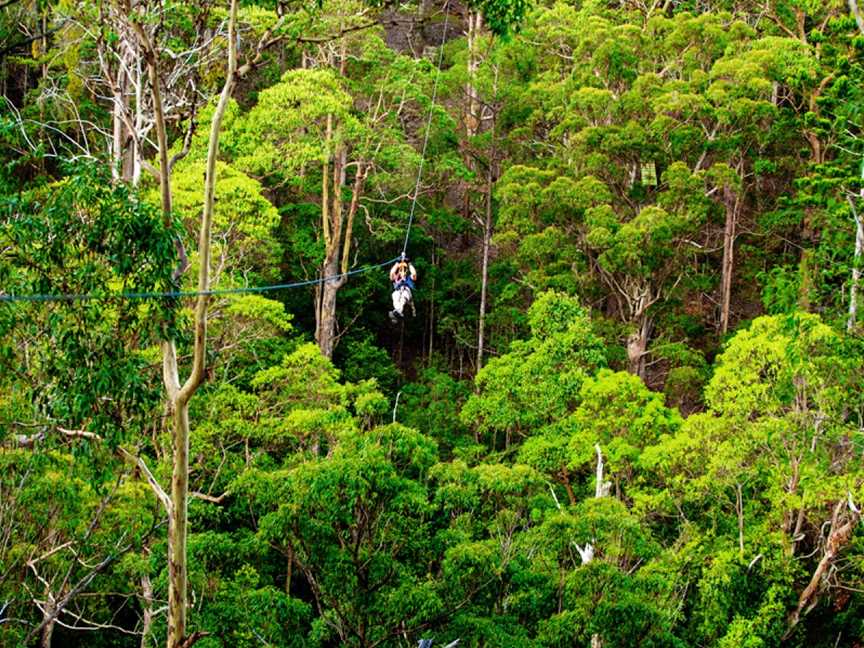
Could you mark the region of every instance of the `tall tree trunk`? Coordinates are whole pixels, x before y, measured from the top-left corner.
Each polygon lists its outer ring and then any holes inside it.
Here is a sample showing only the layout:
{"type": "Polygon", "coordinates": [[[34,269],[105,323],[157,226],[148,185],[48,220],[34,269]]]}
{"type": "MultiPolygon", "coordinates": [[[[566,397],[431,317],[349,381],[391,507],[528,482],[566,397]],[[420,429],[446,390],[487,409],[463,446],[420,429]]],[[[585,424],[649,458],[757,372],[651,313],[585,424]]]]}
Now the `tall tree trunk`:
{"type": "MultiPolygon", "coordinates": [[[[322,281],[320,294],[318,327],[316,331],[316,341],[323,355],[331,359],[336,341],[336,302],[338,291],[345,282],[345,277],[340,274],[340,253],[342,249],[343,212],[342,205],[342,189],[345,177],[346,150],[341,145],[333,156],[332,189],[328,187],[328,170],[325,166],[322,182],[322,225],[325,237],[325,257],[321,270],[322,281]]],[[[327,140],[332,136],[332,116],[328,115],[327,128],[327,140]]]]}
{"type": "Polygon", "coordinates": [[[480,106],[474,81],[480,61],[478,49],[478,42],[482,29],[482,14],[478,11],[471,10],[468,15],[467,40],[468,55],[467,64],[466,103],[466,111],[465,118],[466,134],[469,139],[478,133],[480,122],[480,106]]]}
{"type": "Polygon", "coordinates": [[[740,483],[736,483],[736,510],[738,525],[739,555],[742,559],[744,555],[744,509],[742,485],[740,483]]]}
{"type": "Polygon", "coordinates": [[[52,644],[53,631],[55,626],[56,610],[56,604],[54,596],[49,592],[46,597],[43,615],[43,619],[46,620],[39,639],[39,648],[51,648],[52,644]]]}
{"type": "Polygon", "coordinates": [[[811,304],[810,297],[813,283],[812,268],[812,255],[810,249],[804,248],[801,252],[799,263],[799,268],[800,284],[798,290],[798,308],[803,311],[809,312],[811,308],[811,304]]]}
{"type": "MultiPolygon", "coordinates": [[[[163,379],[173,419],[173,467],[171,484],[168,539],[168,559],[169,575],[167,648],[178,648],[183,645],[187,629],[187,562],[189,418],[189,400],[203,381],[206,358],[206,325],[209,296],[199,293],[194,313],[194,338],[192,368],[185,382],[180,385],[176,347],[172,339],[162,341],[163,379]]],[[[228,63],[225,80],[212,120],[208,143],[203,202],[198,248],[199,254],[198,292],[203,293],[209,290],[210,236],[214,205],[219,137],[222,120],[235,83],[237,70],[236,33],[237,0],[231,0],[228,33],[228,63]]],[[[125,8],[146,60],[151,91],[158,151],[161,206],[166,219],[171,217],[172,197],[170,181],[171,167],[168,156],[168,142],[161,94],[158,53],[142,24],[134,20],[132,7],[127,1],[125,8]]],[[[181,254],[181,263],[185,262],[185,254],[181,254]]]]}
{"type": "MultiPolygon", "coordinates": [[[[465,127],[465,139],[466,145],[463,152],[463,159],[466,166],[469,170],[474,170],[475,165],[469,150],[469,141],[479,133],[480,119],[480,111],[476,88],[474,84],[477,69],[479,65],[478,40],[482,27],[482,15],[479,11],[468,10],[466,37],[468,54],[466,65],[467,81],[465,85],[464,123],[465,127]]],[[[470,185],[466,184],[463,200],[463,216],[467,219],[472,218],[470,185]]]]}
{"type": "Polygon", "coordinates": [[[643,379],[645,378],[645,358],[651,326],[650,318],[646,313],[642,313],[639,317],[637,322],[638,326],[637,331],[633,333],[628,337],[627,344],[627,349],[629,365],[629,371],[643,379]]]}
{"type": "MultiPolygon", "coordinates": [[[[142,104],[143,96],[143,78],[140,57],[135,60],[135,73],[137,78],[137,82],[135,86],[135,114],[134,127],[136,130],[136,138],[143,128],[143,108],[142,104]]],[[[142,167],[142,153],[141,148],[137,146],[132,146],[132,163],[131,180],[133,185],[137,186],[140,182],[142,167]]]]}
{"type": "MultiPolygon", "coordinates": [[[[317,297],[316,341],[323,355],[331,358],[338,340],[337,330],[337,296],[339,291],[347,282],[354,223],[368,168],[365,160],[358,160],[356,164],[356,173],[352,185],[350,202],[347,213],[343,212],[342,191],[346,181],[347,152],[343,145],[334,157],[333,184],[332,190],[328,189],[326,167],[324,174],[325,179],[322,183],[322,223],[325,241],[325,258],[322,268],[322,281],[317,297]]],[[[331,131],[328,117],[328,133],[331,131]]]]}
{"type": "Polygon", "coordinates": [[[608,489],[604,483],[604,466],[601,448],[599,444],[595,444],[595,450],[597,457],[595,479],[595,498],[599,498],[603,497],[607,494],[608,489]]]}
{"type": "Polygon", "coordinates": [[[113,92],[112,131],[111,156],[111,165],[112,177],[116,180],[122,178],[123,156],[123,144],[125,136],[124,114],[125,108],[125,91],[126,75],[122,65],[118,71],[117,78],[113,92]]]}
{"type": "Polygon", "coordinates": [[[722,335],[726,333],[729,325],[732,279],[734,268],[734,243],[736,235],[737,217],[740,200],[733,188],[727,185],[723,189],[723,202],[726,216],[724,232],[724,243],[721,276],[721,319],[720,326],[722,335]]]}
{"type": "MultiPolygon", "coordinates": [[[[328,114],[326,123],[325,140],[325,146],[328,152],[322,165],[322,187],[321,210],[322,235],[324,240],[325,256],[330,253],[332,246],[331,242],[330,191],[330,162],[329,149],[333,132],[333,121],[332,114],[328,114]]],[[[315,305],[316,323],[315,339],[323,353],[325,349],[321,345],[321,338],[323,327],[322,317],[323,313],[324,289],[324,283],[318,283],[315,288],[316,301],[315,305]]],[[[320,279],[324,280],[327,276],[326,259],[322,265],[320,279]]]]}
{"type": "MultiPolygon", "coordinates": [[[[864,251],[864,224],[858,212],[854,199],[849,195],[847,198],[856,227],[855,247],[853,261],[852,274],[850,288],[849,308],[847,322],[847,331],[852,332],[856,326],[857,318],[858,285],[860,280],[862,251],[864,251]]],[[[864,189],[861,190],[862,198],[864,198],[864,189]]]]}
{"type": "Polygon", "coordinates": [[[323,355],[328,358],[332,358],[336,340],[336,304],[338,291],[341,286],[342,278],[337,276],[339,269],[338,258],[332,257],[325,260],[322,270],[322,275],[325,279],[321,288],[320,317],[318,330],[316,334],[316,341],[323,355]]]}
{"type": "Polygon", "coordinates": [[[141,577],[142,599],[142,606],[143,610],[142,614],[141,637],[140,648],[148,648],[150,636],[152,630],[153,612],[153,594],[152,585],[149,574],[145,574],[141,577]]]}
{"type": "Polygon", "coordinates": [[[492,213],[493,170],[490,159],[490,167],[488,173],[486,201],[481,271],[481,288],[478,330],[477,371],[481,369],[483,365],[485,338],[485,324],[487,303],[488,271],[489,256],[492,233],[492,213]]]}

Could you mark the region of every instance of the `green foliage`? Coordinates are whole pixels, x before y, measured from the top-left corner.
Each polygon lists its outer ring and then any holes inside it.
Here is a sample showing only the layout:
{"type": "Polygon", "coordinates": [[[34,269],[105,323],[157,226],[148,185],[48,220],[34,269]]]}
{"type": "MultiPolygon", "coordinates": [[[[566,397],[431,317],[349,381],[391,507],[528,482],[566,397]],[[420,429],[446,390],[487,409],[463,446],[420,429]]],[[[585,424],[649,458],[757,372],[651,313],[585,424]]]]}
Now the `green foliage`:
{"type": "MultiPolygon", "coordinates": [[[[259,182],[221,161],[216,168],[217,179],[212,237],[213,241],[212,256],[220,260],[219,265],[223,274],[215,278],[214,285],[233,284],[240,276],[251,283],[271,281],[278,276],[278,264],[281,259],[281,250],[273,235],[280,219],[277,210],[264,196],[259,182]]],[[[173,206],[176,214],[184,223],[187,240],[194,241],[197,234],[203,202],[202,182],[205,168],[204,162],[189,162],[178,167],[173,176],[173,206]]],[[[156,191],[150,200],[158,202],[156,191]]]]}
{"type": "MultiPolygon", "coordinates": [[[[244,72],[224,118],[217,173],[212,269],[215,288],[315,279],[328,252],[322,220],[325,195],[332,223],[356,210],[351,236],[339,248],[352,268],[390,258],[401,249],[409,210],[415,213],[407,247],[419,271],[416,319],[390,326],[387,269],[354,276],[339,292],[334,363],[311,341],[319,287],[210,298],[205,381],[190,404],[189,632],[202,631],[200,646],[410,646],[425,638],[471,646],[829,647],[863,636],[864,546],[857,510],[864,498],[860,443],[864,406],[860,316],[849,318],[861,194],[863,40],[844,0],[682,0],[671,3],[476,1],[467,5],[485,24],[469,46],[455,8],[444,15],[353,2],[241,3],[238,39],[244,72]],[[480,285],[486,288],[484,367],[476,367],[480,285]],[[480,273],[488,201],[492,236],[485,277],[480,273]]],[[[167,588],[165,513],[150,484],[170,490],[173,434],[160,383],[159,342],[170,332],[185,368],[191,341],[174,335],[191,316],[192,300],[112,300],[109,295],[193,287],[208,131],[224,69],[226,7],[190,2],[141,3],[138,17],[155,37],[168,118],[174,214],[157,212],[156,161],[134,159],[135,140],[152,156],[152,103],[125,34],[89,3],[11,2],[0,13],[0,290],[3,294],[86,293],[100,299],[0,305],[0,645],[47,644],[40,625],[46,603],[69,597],[52,628],[54,646],[152,646],[164,641],[167,588]],[[142,173],[138,190],[117,179],[135,168],[142,173]],[[191,266],[177,277],[179,242],[191,266]],[[116,119],[115,91],[131,122],[116,119]]]]}
{"type": "Polygon", "coordinates": [[[511,434],[526,435],[534,428],[558,418],[579,402],[581,386],[590,373],[604,363],[601,340],[594,333],[586,313],[574,298],[548,291],[539,297],[528,312],[532,336],[529,340],[514,342],[510,352],[492,360],[478,373],[476,380],[478,392],[469,398],[461,414],[464,423],[474,426],[482,435],[506,432],[508,440],[511,434]]]}
{"type": "Polygon", "coordinates": [[[54,185],[4,199],[0,224],[0,281],[9,295],[72,294],[88,297],[57,302],[13,302],[0,304],[0,331],[7,342],[0,355],[4,369],[0,384],[12,400],[0,399],[5,436],[14,433],[13,421],[32,421],[17,432],[46,432],[53,426],[86,430],[115,445],[126,435],[130,425],[142,425],[159,399],[158,387],[144,351],[165,331],[173,328],[173,301],[167,300],[110,299],[116,293],[173,290],[172,274],[175,264],[174,223],[167,223],[124,185],[110,183],[104,169],[94,165],[78,167],[77,172],[54,185]],[[30,340],[51,340],[51,344],[31,344],[30,340]],[[7,408],[24,407],[25,414],[7,408]]]}

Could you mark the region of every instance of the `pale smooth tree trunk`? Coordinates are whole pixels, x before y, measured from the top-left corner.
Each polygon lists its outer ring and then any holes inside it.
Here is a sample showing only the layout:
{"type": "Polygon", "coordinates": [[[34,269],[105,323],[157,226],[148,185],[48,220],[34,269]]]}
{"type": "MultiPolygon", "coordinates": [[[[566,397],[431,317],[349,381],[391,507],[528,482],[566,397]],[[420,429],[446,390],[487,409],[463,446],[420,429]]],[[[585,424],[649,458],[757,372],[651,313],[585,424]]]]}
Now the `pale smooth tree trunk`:
{"type": "MultiPolygon", "coordinates": [[[[141,132],[143,128],[143,119],[144,119],[142,102],[143,98],[143,76],[140,57],[135,60],[135,74],[137,83],[135,85],[135,116],[134,127],[136,130],[136,134],[141,132]]],[[[131,181],[134,186],[138,186],[140,182],[142,169],[142,152],[139,146],[132,146],[132,164],[131,181]]]]}
{"type": "Polygon", "coordinates": [[[739,555],[742,559],[744,555],[744,509],[742,485],[740,483],[736,483],[736,511],[738,523],[739,555]]]}
{"type": "Polygon", "coordinates": [[[857,322],[857,299],[861,270],[860,270],[862,251],[864,248],[864,226],[859,215],[855,213],[856,236],[854,256],[850,289],[849,311],[847,325],[847,331],[852,332],[857,322]]]}
{"type": "MultiPolygon", "coordinates": [[[[466,143],[479,132],[480,120],[480,108],[476,89],[474,83],[480,60],[478,52],[478,42],[482,27],[482,16],[480,12],[473,10],[468,11],[466,36],[468,56],[466,64],[467,80],[465,87],[464,122],[466,143]]],[[[463,200],[463,215],[466,219],[472,218],[471,199],[471,192],[466,184],[463,200]]],[[[474,161],[469,152],[469,148],[467,145],[463,151],[463,159],[467,168],[473,171],[475,167],[474,161]]]]}
{"type": "MultiPolygon", "coordinates": [[[[206,333],[209,296],[198,294],[194,318],[195,325],[192,370],[183,387],[178,390],[176,350],[172,342],[169,347],[165,373],[167,391],[174,396],[174,419],[175,423],[174,446],[175,456],[171,487],[172,507],[169,532],[169,648],[173,648],[183,642],[186,635],[187,579],[187,547],[188,507],[189,401],[203,380],[206,358],[206,333]]],[[[198,293],[204,293],[210,289],[210,238],[215,199],[216,171],[221,123],[236,81],[236,28],[237,0],[232,0],[229,23],[228,63],[225,82],[213,117],[209,136],[204,187],[204,201],[199,236],[199,266],[198,293]]]]}
{"type": "MultiPolygon", "coordinates": [[[[864,225],[856,207],[855,200],[851,196],[847,196],[847,198],[856,228],[855,244],[850,291],[849,306],[847,322],[847,331],[852,332],[856,326],[857,318],[858,287],[861,273],[861,263],[862,251],[864,251],[864,225]]],[[[862,198],[864,198],[864,190],[862,190],[862,198]]]]}
{"type": "Polygon", "coordinates": [[[645,378],[645,360],[650,332],[651,324],[650,318],[645,312],[639,316],[637,323],[638,324],[637,331],[629,336],[627,342],[627,349],[629,365],[629,371],[643,379],[645,378]]]}
{"type": "MultiPolygon", "coordinates": [[[[163,379],[173,419],[173,463],[170,496],[168,542],[169,589],[168,594],[168,625],[167,648],[178,648],[183,645],[187,631],[187,564],[189,445],[189,400],[203,381],[206,357],[206,328],[208,295],[199,294],[194,313],[194,339],[192,368],[186,381],[181,385],[179,378],[177,354],[174,340],[169,339],[162,341],[163,379]]],[[[236,38],[237,0],[231,0],[228,34],[228,63],[225,80],[211,123],[205,172],[203,206],[199,236],[199,272],[197,288],[200,294],[209,290],[210,235],[214,206],[216,178],[216,163],[221,123],[236,80],[237,65],[236,38]]],[[[152,99],[158,151],[161,206],[166,218],[172,213],[172,196],[170,182],[171,167],[168,157],[168,142],[161,94],[158,52],[140,22],[131,20],[147,64],[152,99]]],[[[126,3],[127,15],[132,16],[132,7],[126,3]]]]}
{"type": "Polygon", "coordinates": [[[112,130],[111,163],[112,178],[117,180],[123,177],[123,144],[126,133],[124,121],[124,114],[126,110],[126,88],[127,78],[124,68],[120,65],[113,93],[112,130]]]}
{"type": "Polygon", "coordinates": [[[149,574],[146,574],[141,577],[142,599],[142,632],[140,648],[148,648],[150,635],[152,630],[153,612],[153,593],[151,580],[149,574]]]}
{"type": "Polygon", "coordinates": [[[604,482],[604,466],[601,449],[599,444],[595,444],[595,449],[597,457],[595,480],[595,498],[601,498],[606,494],[606,490],[604,482]]]}
{"type": "Polygon", "coordinates": [[[480,62],[480,57],[478,51],[478,42],[482,29],[482,14],[478,11],[470,10],[468,15],[467,38],[468,57],[467,62],[467,71],[468,81],[466,85],[466,113],[465,117],[466,135],[470,138],[477,134],[480,122],[480,107],[476,89],[474,85],[474,81],[480,62]]]}
{"type": "Polygon", "coordinates": [[[727,185],[723,190],[723,200],[725,211],[724,243],[721,276],[721,319],[720,326],[722,335],[727,333],[729,324],[732,280],[734,268],[734,243],[736,235],[737,216],[740,203],[739,198],[732,188],[727,185]]]}
{"type": "Polygon", "coordinates": [[[482,368],[485,345],[485,324],[487,304],[488,278],[488,272],[489,258],[493,226],[492,194],[493,188],[492,168],[490,163],[487,188],[484,229],[481,271],[481,288],[478,330],[477,371],[482,368]]]}

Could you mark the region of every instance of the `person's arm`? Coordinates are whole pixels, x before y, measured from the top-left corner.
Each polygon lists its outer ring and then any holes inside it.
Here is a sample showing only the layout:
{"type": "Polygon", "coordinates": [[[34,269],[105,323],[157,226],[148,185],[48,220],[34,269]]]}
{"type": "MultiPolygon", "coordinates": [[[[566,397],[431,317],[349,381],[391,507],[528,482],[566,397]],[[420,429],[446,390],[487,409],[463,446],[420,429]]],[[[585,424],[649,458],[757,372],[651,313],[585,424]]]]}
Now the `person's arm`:
{"type": "Polygon", "coordinates": [[[413,264],[409,264],[410,275],[412,280],[415,281],[417,280],[417,273],[415,268],[413,264]]]}
{"type": "Polygon", "coordinates": [[[396,280],[396,275],[398,267],[398,264],[395,264],[391,269],[389,275],[389,277],[391,282],[395,282],[396,280]]]}

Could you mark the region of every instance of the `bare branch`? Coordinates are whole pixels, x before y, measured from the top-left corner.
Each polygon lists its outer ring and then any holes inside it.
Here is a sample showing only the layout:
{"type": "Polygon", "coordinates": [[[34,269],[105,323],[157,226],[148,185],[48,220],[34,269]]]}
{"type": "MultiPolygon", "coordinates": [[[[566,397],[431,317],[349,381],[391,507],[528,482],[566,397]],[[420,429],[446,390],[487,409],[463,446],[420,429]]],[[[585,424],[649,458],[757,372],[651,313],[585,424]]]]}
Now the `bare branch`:
{"type": "Polygon", "coordinates": [[[144,460],[140,455],[136,456],[121,447],[119,451],[124,455],[138,467],[144,475],[149,484],[169,515],[172,509],[172,504],[170,499],[166,492],[159,483],[147,466],[144,460]]]}
{"type": "Polygon", "coordinates": [[[211,635],[212,633],[205,631],[197,631],[185,638],[182,643],[179,644],[179,648],[190,648],[201,639],[211,635]]]}
{"type": "Polygon", "coordinates": [[[216,504],[220,504],[231,494],[230,491],[226,491],[218,496],[214,496],[203,493],[196,491],[192,491],[194,492],[190,492],[190,496],[194,498],[209,502],[216,504]]]}

